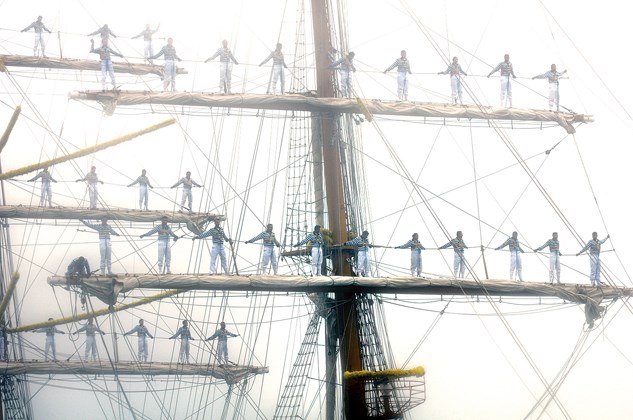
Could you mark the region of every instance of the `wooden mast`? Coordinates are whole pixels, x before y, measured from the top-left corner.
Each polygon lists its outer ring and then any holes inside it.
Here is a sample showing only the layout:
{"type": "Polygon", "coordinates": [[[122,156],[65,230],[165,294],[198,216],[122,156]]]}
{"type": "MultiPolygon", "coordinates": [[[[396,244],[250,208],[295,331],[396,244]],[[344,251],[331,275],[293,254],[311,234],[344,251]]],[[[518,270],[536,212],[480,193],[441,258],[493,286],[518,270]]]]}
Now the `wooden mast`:
{"type": "MultiPolygon", "coordinates": [[[[347,239],[347,218],[343,187],[343,178],[340,162],[339,131],[335,129],[341,114],[329,113],[321,113],[313,120],[319,124],[320,140],[322,146],[327,203],[328,221],[334,243],[344,243],[347,239]]],[[[335,401],[332,380],[337,375],[332,357],[328,359],[327,354],[334,355],[331,348],[332,336],[336,335],[339,339],[341,367],[343,371],[356,371],[362,368],[359,336],[354,306],[355,293],[337,292],[335,296],[337,312],[336,316],[337,322],[326,333],[326,359],[328,363],[326,373],[329,389],[326,395],[327,418],[333,418],[335,401]]],[[[328,14],[328,2],[324,0],[311,0],[315,46],[317,85],[317,97],[335,97],[333,72],[328,68],[332,62],[329,53],[333,47],[328,14]]],[[[346,418],[365,418],[367,411],[363,383],[348,383],[340,372],[343,386],[343,405],[346,418]]],[[[352,267],[340,252],[332,255],[333,275],[352,275],[352,267]]],[[[326,326],[331,324],[326,321],[326,326]]]]}

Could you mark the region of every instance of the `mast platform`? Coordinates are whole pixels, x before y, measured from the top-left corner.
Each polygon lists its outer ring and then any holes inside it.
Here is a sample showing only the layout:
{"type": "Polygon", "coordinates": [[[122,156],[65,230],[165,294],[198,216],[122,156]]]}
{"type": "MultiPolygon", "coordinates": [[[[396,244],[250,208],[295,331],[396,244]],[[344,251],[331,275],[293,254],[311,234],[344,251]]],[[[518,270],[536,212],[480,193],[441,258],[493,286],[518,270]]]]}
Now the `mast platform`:
{"type": "Polygon", "coordinates": [[[117,220],[135,222],[151,222],[160,221],[163,216],[167,217],[169,222],[174,223],[184,223],[191,224],[201,227],[207,222],[215,218],[226,219],[225,215],[209,213],[190,213],[178,211],[166,211],[162,210],[146,211],[123,208],[117,208],[111,207],[100,209],[95,209],[68,207],[40,207],[16,205],[18,206],[0,206],[0,218],[17,219],[61,219],[70,220],[75,219],[98,220],[104,218],[111,220],[117,220]]]}
{"type": "Polygon", "coordinates": [[[299,293],[328,292],[343,292],[385,294],[460,295],[472,296],[517,297],[555,297],[577,303],[585,303],[589,300],[615,299],[633,295],[633,289],[621,287],[596,287],[580,284],[556,284],[502,280],[480,280],[448,278],[400,277],[353,277],[341,276],[325,277],[251,275],[247,276],[226,275],[190,274],[173,275],[121,274],[116,277],[99,275],[84,279],[68,279],[64,276],[53,276],[48,278],[48,285],[63,287],[84,286],[88,289],[116,297],[120,293],[126,293],[136,289],[212,290],[220,291],[273,292],[295,292],[299,293]]]}
{"type": "Polygon", "coordinates": [[[566,112],[555,112],[544,110],[468,105],[457,105],[442,103],[398,101],[385,101],[373,99],[330,98],[316,97],[309,93],[280,95],[242,94],[223,95],[216,93],[186,92],[119,91],[74,91],[69,94],[69,99],[96,101],[102,104],[106,112],[113,113],[116,106],[129,106],[142,104],[232,108],[314,112],[364,114],[368,119],[373,115],[381,115],[405,117],[476,120],[497,120],[547,122],[558,124],[569,133],[575,133],[574,123],[586,123],[593,122],[593,116],[566,112]]]}
{"type": "Polygon", "coordinates": [[[0,362],[0,375],[56,375],[60,374],[65,375],[142,375],[146,376],[187,375],[209,376],[225,381],[229,384],[234,384],[243,380],[252,375],[261,375],[269,372],[269,367],[231,365],[191,364],[182,364],[163,362],[151,362],[147,363],[131,362],[116,362],[110,363],[106,361],[88,362],[73,360],[71,361],[18,361],[0,362]]]}
{"type": "MultiPolygon", "coordinates": [[[[17,55],[0,55],[0,69],[8,66],[38,68],[66,69],[71,70],[88,70],[101,71],[101,64],[99,60],[86,60],[66,58],[47,58],[31,56],[17,55]]],[[[139,75],[154,74],[162,78],[164,75],[164,66],[150,64],[123,62],[118,62],[112,61],[113,66],[115,73],[127,73],[135,75],[139,75]]],[[[176,67],[177,74],[188,74],[187,69],[176,67]]]]}

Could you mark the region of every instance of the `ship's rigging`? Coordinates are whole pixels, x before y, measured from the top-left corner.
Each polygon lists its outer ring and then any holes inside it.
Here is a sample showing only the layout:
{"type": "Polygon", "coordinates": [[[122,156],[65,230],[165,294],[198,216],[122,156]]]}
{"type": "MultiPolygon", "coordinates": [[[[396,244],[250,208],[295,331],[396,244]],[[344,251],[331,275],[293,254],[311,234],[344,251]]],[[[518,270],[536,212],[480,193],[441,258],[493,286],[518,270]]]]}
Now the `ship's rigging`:
{"type": "MultiPolygon", "coordinates": [[[[149,97],[150,104],[133,105],[117,100],[116,107],[112,107],[115,97],[122,98],[128,93],[122,92],[118,94],[94,94],[95,98],[100,96],[105,97],[104,103],[109,103],[108,109],[113,111],[112,121],[120,121],[122,116],[128,117],[138,112],[144,115],[159,114],[168,114],[179,119],[178,130],[168,132],[172,137],[184,139],[180,156],[173,152],[173,147],[167,145],[170,143],[159,143],[158,149],[169,147],[170,155],[174,155],[173,163],[170,167],[170,175],[173,169],[173,177],[187,169],[186,165],[195,162],[197,175],[204,180],[208,194],[196,194],[198,208],[195,210],[205,214],[224,214],[227,218],[227,229],[237,238],[242,238],[250,235],[251,228],[257,231],[259,227],[252,228],[253,220],[263,224],[274,219],[276,226],[284,227],[286,239],[283,244],[287,247],[306,232],[310,231],[315,221],[328,226],[332,223],[324,223],[328,215],[327,209],[319,210],[319,206],[325,207],[324,203],[331,191],[330,187],[323,188],[323,182],[308,182],[308,175],[314,172],[319,178],[319,173],[323,173],[324,169],[320,168],[322,159],[316,152],[318,148],[313,144],[312,139],[318,137],[318,133],[323,130],[316,128],[317,119],[309,111],[314,112],[316,108],[308,106],[305,110],[294,112],[286,111],[285,107],[290,105],[278,105],[282,103],[291,103],[294,99],[294,95],[286,98],[271,98],[253,94],[243,95],[246,100],[237,99],[245,104],[254,96],[252,103],[253,109],[259,109],[258,112],[232,108],[235,98],[221,97],[214,95],[200,94],[201,97],[211,97],[212,102],[204,104],[210,109],[193,110],[187,102],[178,104],[172,103],[166,104],[154,101],[152,97],[170,96],[170,94],[137,94],[135,95],[149,97]],[[292,179],[288,178],[283,195],[287,197],[285,201],[285,209],[281,216],[278,211],[273,209],[273,202],[279,199],[281,186],[280,175],[285,171],[294,174],[292,179]],[[234,140],[231,152],[223,155],[219,152],[221,148],[226,148],[227,141],[221,142],[222,137],[228,137],[234,140]],[[189,116],[205,116],[210,122],[201,131],[194,118],[189,116]],[[267,155],[266,165],[269,166],[264,177],[257,175],[257,170],[261,170],[261,155],[267,155]],[[258,121],[259,129],[255,135],[247,131],[248,125],[252,124],[252,121],[258,121]],[[266,137],[269,132],[284,140],[278,143],[267,141],[266,137]],[[243,152],[244,144],[252,146],[253,153],[251,159],[243,152]],[[201,154],[207,156],[206,160],[199,162],[190,157],[196,154],[201,154]],[[288,161],[286,165],[280,163],[285,152],[288,148],[288,161]],[[293,133],[287,139],[288,143],[293,143],[294,147],[286,147],[285,140],[288,133],[293,133]],[[203,140],[196,134],[191,133],[206,132],[203,140]],[[244,173],[249,173],[245,182],[241,177],[244,173]],[[275,103],[269,106],[260,105],[266,102],[275,103]],[[253,205],[253,197],[260,201],[253,205]],[[215,191],[221,191],[221,195],[214,192],[215,191]],[[228,103],[231,107],[222,106],[228,103]],[[251,168],[243,169],[249,166],[249,159],[251,168]],[[212,197],[211,190],[216,195],[212,197]],[[228,128],[234,123],[234,127],[228,128]],[[301,202],[299,206],[295,204],[301,202]],[[185,165],[184,161],[188,161],[185,165]]],[[[344,211],[350,216],[350,221],[343,227],[337,228],[337,234],[341,237],[347,236],[348,232],[357,232],[369,226],[373,236],[374,229],[379,232],[379,227],[375,224],[376,219],[371,215],[367,201],[366,186],[361,183],[360,179],[372,179],[372,174],[367,173],[362,161],[367,154],[364,150],[364,146],[359,136],[360,131],[370,127],[375,128],[385,140],[385,144],[390,144],[389,150],[383,156],[391,155],[395,162],[389,170],[400,175],[404,183],[409,185],[408,189],[410,196],[404,208],[409,208],[417,211],[424,212],[424,210],[415,210],[425,208],[429,202],[432,204],[430,213],[440,214],[445,209],[444,204],[451,204],[455,203],[451,196],[450,188],[467,189],[469,185],[485,189],[486,179],[493,177],[497,169],[502,173],[510,173],[515,174],[516,169],[520,168],[527,173],[529,178],[533,180],[538,178],[538,170],[535,171],[533,166],[528,167],[523,163],[519,163],[508,168],[498,168],[485,173],[480,173],[481,169],[480,162],[476,164],[474,151],[472,155],[472,167],[468,168],[473,174],[466,183],[457,186],[453,185],[447,186],[444,193],[431,192],[426,190],[426,183],[414,174],[407,171],[406,159],[393,147],[393,139],[383,132],[385,126],[396,119],[390,121],[376,117],[375,113],[367,111],[373,118],[372,123],[360,122],[361,117],[368,121],[367,115],[361,115],[345,116],[334,118],[330,121],[334,126],[337,137],[344,140],[341,144],[339,151],[342,155],[340,164],[343,189],[346,202],[344,211]]],[[[170,301],[172,307],[177,307],[179,312],[179,316],[204,319],[207,324],[230,317],[238,323],[242,323],[240,327],[251,332],[246,341],[240,348],[240,360],[246,364],[254,358],[261,357],[261,347],[259,352],[255,351],[256,346],[260,344],[258,337],[262,329],[262,324],[280,322],[273,315],[272,311],[268,312],[269,300],[279,300],[281,296],[276,296],[266,291],[260,291],[256,292],[247,288],[242,293],[236,292],[226,293],[219,297],[219,292],[191,292],[185,296],[176,298],[170,301]],[[239,300],[248,297],[258,302],[251,305],[239,315],[231,313],[240,307],[239,300]],[[204,310],[205,305],[215,309],[204,310]],[[248,321],[238,321],[241,319],[248,319],[248,321]]],[[[72,245],[78,242],[86,243],[85,247],[94,247],[94,240],[89,235],[77,230],[77,224],[70,221],[57,221],[57,216],[53,219],[40,218],[35,226],[30,219],[33,214],[27,205],[28,209],[17,209],[24,212],[19,219],[10,221],[14,229],[19,229],[21,239],[18,243],[24,248],[19,253],[20,257],[18,266],[26,265],[26,260],[37,263],[35,256],[34,246],[31,251],[29,243],[38,243],[38,249],[42,250],[40,236],[45,237],[44,229],[50,229],[59,232],[59,240],[50,246],[56,248],[63,247],[67,254],[73,250],[72,245]]],[[[211,411],[211,401],[217,400],[220,395],[233,395],[236,399],[230,397],[224,398],[226,411],[230,408],[237,413],[242,411],[247,407],[259,416],[266,417],[256,408],[262,401],[253,401],[249,394],[249,388],[253,386],[251,382],[240,385],[243,392],[235,392],[238,387],[230,388],[227,393],[223,383],[214,383],[213,391],[203,390],[204,386],[209,383],[206,379],[198,379],[189,383],[196,393],[196,398],[207,402],[195,403],[188,399],[186,412],[190,413],[197,412],[204,412],[207,408],[211,411]]],[[[154,269],[153,264],[155,248],[153,244],[136,246],[132,244],[135,242],[127,237],[114,245],[120,249],[124,247],[129,249],[122,251],[123,255],[117,256],[118,264],[118,271],[125,270],[151,273],[154,269]],[[129,270],[130,262],[134,268],[129,270]],[[137,259],[131,255],[138,255],[137,259]]],[[[308,312],[303,312],[302,305],[319,310],[319,304],[315,304],[303,297],[297,297],[293,303],[290,331],[296,330],[294,334],[295,342],[302,342],[304,329],[306,324],[314,330],[313,320],[327,319],[327,315],[323,316],[308,312]]],[[[479,235],[487,239],[476,241],[474,233],[470,237],[470,244],[480,244],[484,246],[490,245],[486,241],[493,241],[494,235],[489,232],[501,230],[503,224],[496,221],[489,222],[494,218],[488,218],[472,208],[461,208],[457,211],[478,221],[484,227],[479,229],[479,235]],[[486,232],[483,236],[482,231],[486,232]]],[[[310,85],[309,76],[299,69],[309,69],[308,65],[302,65],[302,60],[306,60],[306,56],[310,54],[305,47],[305,41],[301,41],[302,37],[297,36],[298,40],[294,48],[294,55],[298,57],[297,64],[293,71],[293,81],[294,85],[290,90],[294,92],[304,92],[306,86],[310,85]]],[[[129,237],[146,228],[160,213],[144,215],[143,221],[130,222],[126,216],[116,217],[117,209],[105,208],[105,214],[117,220],[117,228],[124,229],[129,237]]],[[[452,135],[457,132],[452,129],[453,123],[466,131],[476,127],[477,122],[472,122],[466,114],[460,115],[458,119],[446,121],[445,116],[428,117],[426,122],[440,124],[437,134],[439,138],[441,133],[448,133],[452,135]]],[[[143,417],[142,411],[133,408],[127,402],[123,392],[110,389],[106,381],[85,379],[89,387],[113,394],[107,398],[116,405],[127,406],[136,416],[143,417]]],[[[160,408],[161,414],[168,418],[177,411],[175,407],[179,402],[174,402],[173,398],[186,398],[179,393],[185,390],[186,386],[175,391],[177,397],[172,397],[172,402],[159,401],[161,396],[168,394],[153,389],[148,394],[160,408]]],[[[201,262],[202,258],[206,258],[206,252],[204,245],[191,246],[187,244],[192,256],[183,271],[204,273],[207,267],[201,262]]],[[[334,40],[340,52],[348,50],[348,37],[345,30],[344,14],[342,9],[329,9],[332,18],[333,26],[340,25],[340,39],[334,40]]],[[[246,259],[242,257],[247,251],[245,245],[238,245],[236,250],[239,257],[238,261],[233,264],[239,267],[240,272],[253,273],[257,272],[257,256],[246,259]]],[[[387,259],[382,260],[386,252],[379,249],[374,254],[377,264],[373,269],[377,277],[381,273],[390,273],[402,274],[402,269],[386,264],[387,259]]],[[[556,391],[560,386],[568,372],[563,371],[559,377],[560,381],[550,387],[545,385],[548,381],[543,381],[545,390],[542,398],[535,398],[540,402],[535,405],[548,406],[547,397],[555,400],[559,407],[563,406],[555,397],[556,391]]],[[[518,128],[522,125],[513,121],[505,124],[497,124],[494,120],[492,123],[485,121],[482,126],[494,125],[494,130],[500,133],[507,145],[508,150],[516,149],[507,135],[505,130],[511,127],[518,128]]],[[[300,411],[309,417],[316,416],[316,406],[322,405],[321,397],[314,397],[314,400],[301,402],[298,408],[291,410],[292,415],[300,411]]],[[[63,191],[59,196],[59,202],[76,201],[78,208],[81,204],[81,197],[76,196],[78,189],[74,190],[66,185],[61,185],[55,191],[63,191]]],[[[369,358],[373,359],[369,363],[378,366],[395,366],[388,349],[384,349],[386,354],[370,353],[369,358]]],[[[64,255],[65,259],[58,260],[53,270],[47,268],[36,274],[38,281],[49,275],[62,273],[67,259],[75,255],[64,255]]],[[[168,212],[176,218],[170,222],[178,225],[178,233],[186,237],[190,234],[190,230],[185,228],[184,221],[188,215],[178,215],[174,206],[173,211],[168,212]]],[[[11,181],[10,185],[19,191],[20,196],[36,195],[37,191],[18,179],[11,181]]],[[[378,307],[377,302],[382,299],[373,299],[363,296],[353,305],[357,305],[359,311],[366,311],[370,307],[378,307]]],[[[305,272],[304,256],[299,253],[296,262],[291,263],[287,261],[287,269],[293,273],[300,273],[305,272]]],[[[552,143],[541,147],[542,150],[534,151],[535,162],[546,153],[550,157],[550,151],[559,151],[555,149],[559,143],[559,139],[552,143]]],[[[164,319],[157,317],[151,320],[153,325],[165,332],[169,330],[177,320],[169,318],[172,322],[169,326],[164,319]]],[[[64,129],[52,130],[47,135],[66,147],[68,143],[64,134],[60,134],[64,129]]],[[[440,232],[434,232],[437,237],[432,240],[438,244],[446,239],[445,235],[450,235],[454,229],[442,226],[440,232]]],[[[153,198],[155,202],[169,202],[174,200],[169,197],[169,191],[159,190],[153,198]]],[[[367,320],[358,328],[362,330],[376,324],[381,324],[380,315],[378,320],[374,319],[370,309],[367,320]]],[[[473,249],[471,255],[471,272],[475,273],[476,267],[481,267],[482,260],[475,257],[479,250],[473,249]]],[[[115,165],[98,155],[95,155],[97,164],[103,165],[114,172],[115,165]]],[[[114,331],[123,321],[117,316],[113,315],[106,318],[114,331]]],[[[323,383],[328,382],[328,374],[319,369],[324,367],[318,364],[322,362],[318,356],[316,364],[319,368],[318,376],[323,383]]],[[[503,314],[499,311],[494,299],[483,297],[482,300],[487,300],[498,317],[503,318],[503,314]]],[[[330,112],[337,112],[345,108],[335,108],[321,105],[321,109],[326,108],[321,117],[329,118],[330,112]]],[[[153,312],[161,309],[163,304],[153,305],[151,310],[141,310],[142,316],[149,317],[153,312]]],[[[353,111],[361,110],[356,101],[340,100],[353,111]]],[[[314,383],[309,374],[302,373],[302,377],[305,382],[302,387],[312,387],[314,383]]],[[[72,307],[74,312],[79,310],[79,306],[66,306],[66,304],[58,304],[60,312],[67,312],[68,308],[72,307]]],[[[132,300],[143,297],[144,293],[136,291],[124,297],[132,300]]],[[[115,183],[109,183],[110,192],[106,191],[102,192],[104,197],[121,186],[119,181],[119,186],[115,183]]],[[[560,140],[563,145],[576,142],[575,138],[567,136],[560,140]]],[[[613,287],[621,285],[620,280],[609,275],[609,281],[613,287]]],[[[543,126],[539,123],[530,123],[522,127],[539,129],[549,125],[543,126]]],[[[206,346],[200,346],[199,358],[205,357],[205,351],[211,350],[206,346]]],[[[285,357],[292,358],[297,349],[290,346],[286,350],[289,354],[285,357]]],[[[175,380],[167,379],[166,388],[172,387],[176,389],[175,380]]],[[[196,326],[199,330],[200,335],[205,335],[207,326],[196,326]]],[[[37,346],[30,342],[25,346],[34,352],[37,346]]],[[[514,217],[511,210],[504,216],[514,222],[514,217]]],[[[383,243],[392,244],[399,239],[389,236],[389,240],[383,243]]],[[[234,279],[230,278],[223,280],[237,283],[243,279],[239,277],[234,279]]],[[[50,149],[43,148],[43,156],[50,153],[57,154],[50,149]]],[[[52,213],[66,213],[64,209],[51,209],[52,213]]],[[[517,154],[516,159],[520,162],[530,161],[517,154]]],[[[572,228],[573,234],[580,242],[583,235],[579,235],[572,228]]],[[[268,361],[263,359],[262,363],[249,363],[264,366],[268,366],[268,361]]],[[[50,261],[42,261],[41,266],[51,267],[50,261]]],[[[33,287],[33,276],[30,280],[26,279],[28,287],[33,287]]],[[[515,204],[522,200],[522,196],[513,197],[515,204]]],[[[105,119],[99,122],[105,129],[108,120],[105,119]]],[[[477,135],[470,134],[471,143],[476,141],[477,135]]],[[[132,148],[133,153],[141,154],[142,149],[132,148]]],[[[331,264],[331,258],[328,263],[329,269],[336,269],[335,264],[331,264]]],[[[151,380],[143,375],[144,380],[149,387],[151,380]]],[[[569,127],[573,127],[567,120],[565,129],[569,132],[569,127]]],[[[324,385],[317,385],[317,396],[324,385]]],[[[425,212],[424,218],[426,223],[433,217],[428,217],[425,212]]],[[[14,313],[19,313],[17,310],[22,304],[18,302],[14,313]]],[[[100,132],[99,139],[102,135],[107,138],[113,137],[100,132]]],[[[83,171],[76,165],[74,169],[79,173],[83,171]]],[[[180,96],[194,97],[194,94],[184,94],[180,96]]],[[[341,254],[345,262],[349,255],[341,254]]],[[[298,34],[305,30],[299,25],[298,34]]],[[[415,124],[416,122],[407,118],[407,122],[415,124]]],[[[385,241],[386,235],[377,236],[385,241]]],[[[402,216],[404,212],[398,212],[395,216],[402,216]]],[[[547,158],[542,158],[541,165],[545,163],[547,158]]],[[[535,185],[530,182],[524,187],[527,191],[528,185],[535,185]]],[[[108,200],[106,199],[101,203],[104,207],[108,200]]],[[[385,331],[381,331],[381,336],[386,337],[385,331]]],[[[566,413],[565,408],[560,408],[561,412],[566,413]]],[[[618,292],[613,295],[614,303],[618,292]]],[[[155,171],[154,177],[158,177],[158,171],[155,171]]],[[[573,223],[569,222],[567,227],[572,227],[573,223]]],[[[181,241],[175,246],[182,247],[181,241]]],[[[78,214],[87,210],[77,210],[78,214]]],[[[380,411],[380,403],[375,405],[380,411]]],[[[223,410],[223,418],[228,414],[223,410]]],[[[554,117],[557,121],[562,115],[554,117]]],[[[374,345],[373,350],[381,348],[374,345]]],[[[286,49],[292,44],[286,43],[286,49]]],[[[48,73],[47,77],[56,77],[48,73]]],[[[89,87],[82,92],[89,92],[89,87]]],[[[395,103],[395,108],[402,106],[395,103]]],[[[507,326],[508,330],[512,332],[512,328],[507,326]]],[[[34,77],[41,73],[33,73],[34,77]]],[[[580,319],[584,319],[583,315],[579,315],[580,319]]],[[[130,197],[134,194],[129,190],[130,197]]],[[[155,83],[152,78],[149,83],[155,83]]],[[[141,158],[136,160],[141,164],[141,158]]],[[[431,235],[426,242],[431,241],[431,235]]],[[[266,349],[266,359],[269,357],[266,349]]],[[[260,387],[264,387],[263,380],[260,387]]],[[[116,171],[123,172],[120,168],[116,171]]],[[[45,208],[40,214],[45,213],[45,208]]],[[[385,213],[380,213],[383,218],[385,213]]],[[[406,237],[410,232],[405,232],[406,237]]],[[[299,100],[304,101],[303,96],[299,100]]],[[[542,130],[551,132],[554,130],[542,130]]],[[[114,156],[110,153],[110,159],[114,156]]],[[[161,173],[161,179],[165,173],[161,173]]],[[[217,281],[223,281],[219,277],[217,281]]],[[[568,413],[564,417],[570,417],[568,413]]],[[[547,118],[551,117],[544,113],[547,118]]],[[[125,169],[126,175],[129,170],[125,169]]],[[[551,125],[556,126],[558,122],[551,125]]],[[[477,286],[481,287],[483,282],[477,286]]],[[[107,408],[101,410],[106,412],[107,408]]],[[[95,300],[94,304],[99,305],[95,300]]],[[[99,112],[100,107],[96,107],[99,112]]],[[[504,231],[508,226],[504,226],[504,231]]],[[[484,255],[483,250],[480,255],[484,255]]],[[[169,302],[165,302],[166,307],[169,302]]],[[[309,338],[308,343],[312,343],[309,338]]],[[[280,384],[280,388],[285,385],[280,384]]],[[[116,412],[116,408],[111,411],[116,412]]],[[[66,75],[71,73],[62,73],[66,75]]],[[[430,151],[427,156],[431,155],[430,151]]],[[[319,102],[318,98],[315,102],[319,102]]]]}

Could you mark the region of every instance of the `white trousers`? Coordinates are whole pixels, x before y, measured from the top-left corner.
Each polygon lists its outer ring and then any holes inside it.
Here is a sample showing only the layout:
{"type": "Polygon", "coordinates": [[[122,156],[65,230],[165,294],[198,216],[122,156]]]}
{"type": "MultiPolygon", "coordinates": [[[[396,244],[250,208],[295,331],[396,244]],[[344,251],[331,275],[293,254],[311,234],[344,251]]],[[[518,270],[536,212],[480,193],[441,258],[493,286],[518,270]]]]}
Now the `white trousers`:
{"type": "Polygon", "coordinates": [[[397,80],[398,86],[398,98],[403,101],[409,100],[408,99],[408,85],[409,87],[408,78],[408,73],[406,72],[398,72],[397,80]]]}
{"type": "Polygon", "coordinates": [[[87,335],[86,337],[85,348],[85,361],[88,361],[90,353],[92,353],[92,360],[96,362],[97,354],[96,339],[94,335],[87,335]]]}
{"type": "Polygon", "coordinates": [[[104,90],[106,89],[106,75],[108,74],[110,75],[110,79],[113,87],[114,89],[116,87],[115,76],[112,63],[110,59],[105,59],[107,60],[101,60],[101,67],[102,79],[101,79],[103,91],[104,90]]]}
{"type": "Polygon", "coordinates": [[[222,243],[213,243],[212,248],[211,254],[210,269],[210,274],[216,274],[216,267],[218,255],[220,257],[221,263],[223,269],[225,274],[229,274],[224,244],[222,243]]]}
{"type": "Polygon", "coordinates": [[[323,259],[323,251],[321,247],[317,247],[313,245],[311,253],[312,259],[312,276],[319,276],[322,274],[321,271],[323,259]]]}
{"type": "Polygon", "coordinates": [[[462,88],[461,79],[459,75],[451,75],[451,88],[453,103],[455,104],[460,103],[461,105],[462,101],[462,88]]]}
{"type": "Polygon", "coordinates": [[[181,343],[179,355],[179,363],[189,363],[189,359],[190,347],[189,338],[181,338],[181,343]]]}
{"type": "Polygon", "coordinates": [[[35,35],[34,44],[33,55],[35,56],[39,55],[37,54],[38,46],[42,47],[41,48],[41,51],[42,57],[46,57],[45,52],[45,46],[43,36],[43,32],[36,32],[35,35]]]}
{"type": "Polygon", "coordinates": [[[145,40],[144,43],[144,58],[151,63],[153,61],[152,60],[148,58],[154,55],[153,51],[152,42],[151,40],[145,40]]]}
{"type": "Polygon", "coordinates": [[[559,84],[557,83],[549,83],[549,108],[550,112],[555,104],[557,112],[559,109],[559,84]]]}
{"type": "Polygon", "coordinates": [[[107,273],[110,274],[112,273],[111,268],[111,243],[110,239],[105,239],[100,239],[100,268],[101,274],[105,274],[105,270],[107,267],[107,273]]]}
{"type": "Polygon", "coordinates": [[[560,284],[560,259],[559,252],[557,251],[555,252],[550,252],[550,268],[549,273],[550,279],[550,283],[553,283],[555,279],[560,284]]]}
{"type": "Polygon", "coordinates": [[[522,281],[522,264],[520,252],[521,251],[515,250],[510,251],[510,277],[511,281],[514,278],[515,270],[519,280],[522,281]]]}
{"type": "Polygon", "coordinates": [[[232,66],[230,62],[220,62],[220,80],[219,85],[220,91],[226,93],[231,94],[231,78],[232,66]]]}
{"type": "Polygon", "coordinates": [[[90,205],[89,208],[91,209],[95,209],[97,208],[98,196],[98,188],[97,183],[91,184],[93,183],[89,183],[88,186],[89,201],[90,205]]]}
{"type": "Polygon", "coordinates": [[[164,65],[164,80],[163,78],[164,84],[164,90],[166,91],[171,82],[171,91],[176,91],[176,66],[174,60],[165,60],[164,65]]]}
{"type": "Polygon", "coordinates": [[[421,276],[422,268],[422,258],[420,250],[411,250],[411,263],[410,267],[412,276],[421,276]]]}
{"type": "Polygon", "coordinates": [[[464,255],[463,253],[455,252],[454,255],[454,276],[457,278],[464,278],[465,268],[465,262],[464,255]]]}
{"type": "Polygon", "coordinates": [[[512,88],[511,75],[505,76],[500,76],[500,97],[501,107],[512,107],[512,88]],[[506,97],[507,99],[507,105],[506,102],[506,97]]]}
{"type": "Polygon", "coordinates": [[[170,273],[171,253],[171,248],[169,245],[169,239],[158,239],[158,270],[160,274],[170,273]],[[163,273],[163,261],[165,269],[163,273]]]}
{"type": "Polygon", "coordinates": [[[284,70],[283,65],[273,65],[272,72],[273,70],[272,77],[272,89],[273,95],[276,91],[277,80],[280,80],[280,86],[282,96],[285,92],[285,74],[284,70]]]}
{"type": "Polygon", "coordinates": [[[46,201],[48,201],[49,207],[52,207],[52,191],[50,182],[42,182],[41,188],[40,207],[43,207],[46,201]]]}
{"type": "Polygon", "coordinates": [[[145,335],[141,335],[139,336],[138,337],[138,360],[141,362],[147,362],[148,358],[148,351],[147,338],[145,335]]]}
{"type": "Polygon", "coordinates": [[[49,360],[49,352],[53,353],[52,354],[52,360],[56,360],[56,351],[55,338],[56,337],[47,335],[46,337],[45,348],[44,353],[45,351],[45,360],[49,360]]]}
{"type": "Polygon", "coordinates": [[[365,277],[368,276],[369,271],[369,263],[368,252],[364,250],[359,250],[357,254],[357,275],[365,277]]]}
{"type": "Polygon", "coordinates": [[[599,254],[590,254],[590,279],[593,286],[594,282],[597,286],[600,282],[600,273],[601,265],[600,258],[599,254]]]}
{"type": "Polygon", "coordinates": [[[139,185],[139,207],[142,211],[143,206],[145,210],[148,210],[148,186],[144,185],[139,185]]]}
{"type": "Polygon", "coordinates": [[[218,358],[219,364],[223,364],[227,365],[229,362],[228,355],[228,351],[227,340],[219,340],[218,342],[218,346],[217,350],[218,354],[217,356],[218,358]]]}
{"type": "Polygon", "coordinates": [[[263,246],[262,259],[260,269],[261,274],[267,274],[269,264],[271,264],[273,269],[274,274],[277,275],[278,271],[278,267],[276,254],[274,246],[263,246]]]}
{"type": "Polygon", "coordinates": [[[343,96],[344,97],[351,98],[352,96],[352,75],[350,71],[342,70],[341,69],[340,74],[341,92],[343,96]]]}
{"type": "Polygon", "coordinates": [[[192,189],[190,188],[183,188],[181,202],[181,207],[185,207],[185,202],[188,201],[188,207],[189,211],[192,211],[192,189]]]}

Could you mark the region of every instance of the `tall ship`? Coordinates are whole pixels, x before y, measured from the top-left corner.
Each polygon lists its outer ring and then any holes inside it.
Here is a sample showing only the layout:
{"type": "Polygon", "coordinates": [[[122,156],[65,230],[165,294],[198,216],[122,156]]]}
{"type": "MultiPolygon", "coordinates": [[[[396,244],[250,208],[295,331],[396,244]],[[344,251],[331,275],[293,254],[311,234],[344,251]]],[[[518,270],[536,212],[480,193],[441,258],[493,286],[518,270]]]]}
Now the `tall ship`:
{"type": "Polygon", "coordinates": [[[628,269],[628,207],[624,205],[631,123],[626,94],[631,84],[614,73],[608,46],[630,29],[618,3],[593,8],[555,3],[441,2],[323,0],[274,2],[247,1],[218,4],[150,2],[3,2],[0,27],[0,223],[1,419],[105,418],[110,419],[566,419],[631,418],[632,341],[628,337],[631,285],[628,269]],[[578,21],[599,22],[606,13],[614,24],[591,32],[578,21]],[[101,74],[109,59],[113,72],[101,74]]]}

